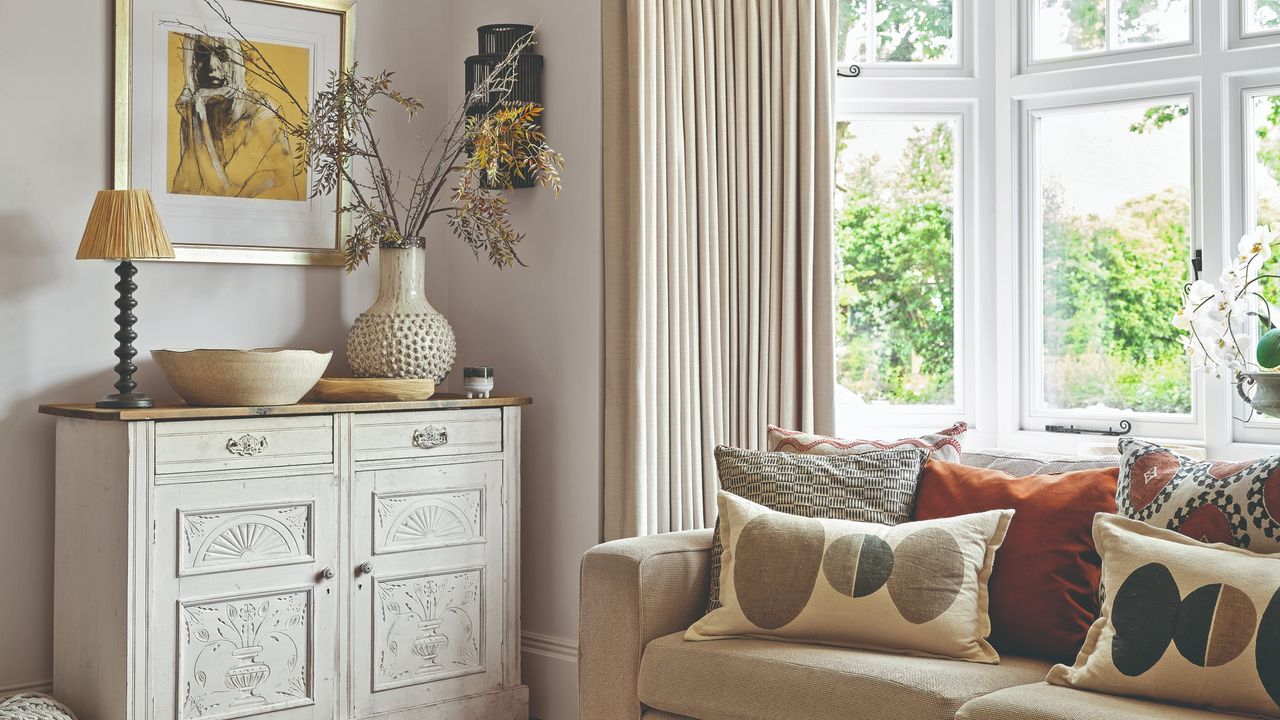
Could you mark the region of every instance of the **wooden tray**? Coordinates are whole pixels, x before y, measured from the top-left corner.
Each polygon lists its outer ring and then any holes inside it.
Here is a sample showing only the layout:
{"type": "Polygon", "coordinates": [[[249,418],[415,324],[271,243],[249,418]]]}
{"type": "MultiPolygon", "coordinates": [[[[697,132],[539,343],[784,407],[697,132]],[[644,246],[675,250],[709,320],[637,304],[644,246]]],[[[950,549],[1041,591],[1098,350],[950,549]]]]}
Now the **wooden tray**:
{"type": "Polygon", "coordinates": [[[333,377],[320,379],[307,398],[323,402],[382,402],[421,401],[429,399],[436,391],[434,380],[426,379],[365,378],[343,378],[333,377]]]}

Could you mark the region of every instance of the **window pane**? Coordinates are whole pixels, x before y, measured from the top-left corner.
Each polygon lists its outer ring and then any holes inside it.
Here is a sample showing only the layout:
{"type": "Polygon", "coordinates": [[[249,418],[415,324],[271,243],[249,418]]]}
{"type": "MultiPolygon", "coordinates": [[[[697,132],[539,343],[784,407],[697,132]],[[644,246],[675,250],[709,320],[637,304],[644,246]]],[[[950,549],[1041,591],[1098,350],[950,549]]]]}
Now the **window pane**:
{"type": "Polygon", "coordinates": [[[865,62],[867,57],[867,41],[868,37],[867,20],[867,0],[840,0],[838,5],[837,46],[836,51],[841,65],[865,62]]]}
{"type": "Polygon", "coordinates": [[[1081,53],[1105,50],[1106,0],[1035,0],[1035,19],[1033,58],[1038,59],[1057,58],[1081,53]]]}
{"type": "Polygon", "coordinates": [[[1189,11],[1189,0],[1115,0],[1117,16],[1117,38],[1119,47],[1128,47],[1184,41],[1190,40],[1189,11]]]}
{"type": "Polygon", "coordinates": [[[1074,55],[1168,43],[1190,41],[1190,0],[1111,0],[1110,4],[1105,0],[1034,0],[1034,30],[1032,57],[1037,60],[1068,57],[1074,55]],[[1114,19],[1108,23],[1108,12],[1112,13],[1114,19]]]}
{"type": "Polygon", "coordinates": [[[1280,0],[1247,0],[1243,3],[1245,8],[1244,19],[1246,32],[1265,32],[1280,29],[1280,0]]]}
{"type": "Polygon", "coordinates": [[[954,63],[955,59],[953,31],[954,25],[952,0],[876,0],[877,60],[884,62],[931,62],[954,63]]]}
{"type": "MultiPolygon", "coordinates": [[[[1258,225],[1272,225],[1280,223],[1280,185],[1277,181],[1280,176],[1280,91],[1245,97],[1250,129],[1247,161],[1248,185],[1250,195],[1246,212],[1246,232],[1258,225]]],[[[1268,301],[1274,303],[1280,296],[1280,278],[1264,277],[1252,289],[1268,301]]],[[[1252,310],[1274,318],[1275,308],[1268,309],[1256,295],[1251,298],[1253,305],[1252,310]]],[[[1262,332],[1260,324],[1249,323],[1252,340],[1247,343],[1252,348],[1262,332]]],[[[1272,259],[1262,268],[1261,273],[1273,276],[1277,273],[1277,261],[1272,259]]],[[[1246,352],[1246,360],[1253,361],[1252,353],[1246,352]]]]}
{"type": "Polygon", "coordinates": [[[890,63],[956,63],[954,31],[954,0],[838,0],[837,56],[842,64],[869,62],[868,42],[872,41],[869,24],[874,22],[875,61],[890,63]]]}
{"type": "Polygon", "coordinates": [[[1042,330],[1042,393],[1046,408],[1189,414],[1191,373],[1175,330],[1169,321],[1180,305],[1189,251],[1191,156],[1189,105],[1179,100],[1171,103],[1111,104],[1040,116],[1038,123],[1038,190],[1041,200],[1040,233],[1043,251],[1040,278],[1043,303],[1042,330]]]}
{"type": "Polygon", "coordinates": [[[955,318],[953,276],[955,197],[955,137],[958,125],[954,119],[888,117],[838,123],[838,193],[836,201],[837,275],[837,361],[840,404],[875,402],[909,405],[942,405],[954,403],[955,318]]]}
{"type": "Polygon", "coordinates": [[[1250,119],[1249,180],[1252,196],[1250,202],[1251,217],[1246,218],[1248,227],[1280,223],[1280,184],[1276,181],[1280,176],[1280,93],[1249,96],[1247,104],[1250,119]]]}

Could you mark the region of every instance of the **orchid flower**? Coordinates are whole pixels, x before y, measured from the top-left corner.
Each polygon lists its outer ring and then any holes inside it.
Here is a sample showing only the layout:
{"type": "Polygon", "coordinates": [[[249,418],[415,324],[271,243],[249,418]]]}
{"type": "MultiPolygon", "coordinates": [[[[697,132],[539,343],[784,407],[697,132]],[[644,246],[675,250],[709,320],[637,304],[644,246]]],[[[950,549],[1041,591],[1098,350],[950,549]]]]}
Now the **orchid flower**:
{"type": "Polygon", "coordinates": [[[1233,263],[1222,274],[1217,284],[1201,279],[1189,284],[1184,291],[1184,303],[1171,319],[1172,326],[1186,334],[1182,340],[1193,369],[1210,372],[1219,377],[1225,371],[1236,373],[1244,371],[1249,362],[1239,343],[1250,338],[1254,304],[1259,299],[1253,286],[1261,279],[1261,267],[1272,257],[1275,245],[1280,242],[1280,229],[1260,226],[1242,237],[1237,246],[1238,254],[1233,263]]]}

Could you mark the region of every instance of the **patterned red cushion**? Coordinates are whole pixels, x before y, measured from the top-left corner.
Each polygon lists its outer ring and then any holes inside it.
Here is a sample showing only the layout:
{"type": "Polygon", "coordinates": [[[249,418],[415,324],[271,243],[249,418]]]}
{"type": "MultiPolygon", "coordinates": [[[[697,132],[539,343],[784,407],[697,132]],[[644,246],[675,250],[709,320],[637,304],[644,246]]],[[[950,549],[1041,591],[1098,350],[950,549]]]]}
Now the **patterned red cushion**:
{"type": "Polygon", "coordinates": [[[1280,461],[1279,455],[1246,462],[1197,461],[1155,444],[1133,438],[1123,438],[1119,445],[1124,457],[1118,484],[1118,506],[1121,513],[1150,525],[1170,529],[1203,542],[1222,543],[1263,553],[1280,553],[1280,461]]]}
{"type": "Polygon", "coordinates": [[[930,458],[948,462],[960,462],[963,441],[968,428],[968,424],[962,421],[937,433],[924,435],[918,438],[906,438],[889,441],[882,441],[858,439],[843,439],[784,429],[773,425],[768,426],[768,447],[769,451],[817,455],[834,455],[911,447],[930,451],[930,458]]]}

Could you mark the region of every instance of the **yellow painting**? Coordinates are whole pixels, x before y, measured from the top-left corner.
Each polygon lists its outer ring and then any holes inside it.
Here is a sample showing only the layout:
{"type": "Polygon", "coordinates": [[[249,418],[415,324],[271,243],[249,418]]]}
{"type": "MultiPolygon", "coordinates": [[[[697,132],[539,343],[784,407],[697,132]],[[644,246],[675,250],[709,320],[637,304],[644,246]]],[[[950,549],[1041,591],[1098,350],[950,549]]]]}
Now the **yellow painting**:
{"type": "MultiPolygon", "coordinates": [[[[238,40],[221,37],[172,32],[168,39],[167,163],[170,193],[178,194],[253,199],[301,201],[307,198],[307,175],[298,173],[294,150],[295,140],[288,135],[285,125],[300,122],[302,113],[285,93],[257,76],[253,67],[245,68],[245,49],[238,40]]],[[[309,48],[259,42],[253,44],[299,102],[305,103],[310,93],[311,52],[309,48]]]]}

